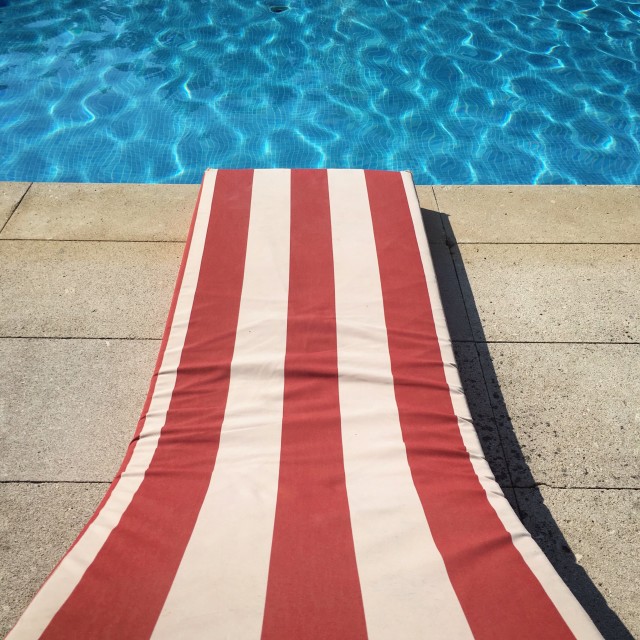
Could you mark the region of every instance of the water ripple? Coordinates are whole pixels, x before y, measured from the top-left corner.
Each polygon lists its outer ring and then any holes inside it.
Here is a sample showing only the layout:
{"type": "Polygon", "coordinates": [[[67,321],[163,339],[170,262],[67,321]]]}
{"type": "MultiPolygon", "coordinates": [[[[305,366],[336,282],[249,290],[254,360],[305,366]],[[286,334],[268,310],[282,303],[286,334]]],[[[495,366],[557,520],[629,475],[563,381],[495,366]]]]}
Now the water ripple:
{"type": "Polygon", "coordinates": [[[272,13],[266,0],[175,0],[161,5],[150,0],[49,0],[0,3],[0,149],[3,159],[0,180],[197,182],[206,166],[229,167],[362,167],[412,170],[418,183],[640,183],[640,4],[623,0],[436,0],[428,3],[403,0],[343,0],[329,3],[318,0],[290,0],[288,12],[272,13]]]}

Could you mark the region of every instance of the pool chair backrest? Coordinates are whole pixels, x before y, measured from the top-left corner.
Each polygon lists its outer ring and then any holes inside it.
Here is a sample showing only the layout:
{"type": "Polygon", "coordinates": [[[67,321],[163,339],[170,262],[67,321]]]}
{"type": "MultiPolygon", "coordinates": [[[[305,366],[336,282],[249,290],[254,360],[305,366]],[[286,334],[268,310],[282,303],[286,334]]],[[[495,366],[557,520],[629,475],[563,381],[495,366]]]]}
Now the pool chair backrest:
{"type": "Polygon", "coordinates": [[[474,429],[457,371],[417,197],[409,173],[354,170],[273,170],[207,170],[201,187],[156,368],[143,413],[120,470],[94,516],[28,607],[9,638],[219,638],[280,640],[370,638],[382,639],[467,638],[544,639],[600,637],[595,627],[515,515],[490,471],[474,429]]]}

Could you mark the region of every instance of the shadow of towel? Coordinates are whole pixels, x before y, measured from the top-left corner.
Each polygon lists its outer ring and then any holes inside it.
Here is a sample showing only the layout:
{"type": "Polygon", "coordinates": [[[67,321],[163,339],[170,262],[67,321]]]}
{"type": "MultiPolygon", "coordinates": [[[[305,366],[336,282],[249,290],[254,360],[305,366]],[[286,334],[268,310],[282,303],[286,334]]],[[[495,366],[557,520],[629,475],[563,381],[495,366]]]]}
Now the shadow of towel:
{"type": "Polygon", "coordinates": [[[424,226],[431,241],[432,255],[461,380],[469,405],[472,418],[487,460],[505,495],[524,524],[569,588],[607,640],[634,640],[632,635],[607,602],[586,572],[577,562],[575,555],[547,507],[528,466],[514,430],[493,364],[467,274],[447,214],[421,208],[424,226]],[[518,487],[514,486],[506,463],[507,459],[520,468],[518,487]]]}

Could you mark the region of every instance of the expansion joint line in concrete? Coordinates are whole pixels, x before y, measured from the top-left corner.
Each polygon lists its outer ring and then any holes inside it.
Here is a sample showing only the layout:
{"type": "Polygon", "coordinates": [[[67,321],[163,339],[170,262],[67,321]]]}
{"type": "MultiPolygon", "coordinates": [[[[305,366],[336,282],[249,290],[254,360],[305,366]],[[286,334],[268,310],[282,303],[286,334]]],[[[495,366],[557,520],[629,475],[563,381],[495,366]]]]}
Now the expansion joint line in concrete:
{"type": "Polygon", "coordinates": [[[20,480],[0,480],[0,485],[29,484],[29,485],[52,484],[93,484],[100,485],[104,484],[108,485],[113,481],[109,480],[34,480],[22,479],[20,480]]]}
{"type": "Polygon", "coordinates": [[[32,181],[27,187],[22,195],[16,204],[11,211],[7,219],[4,224],[0,228],[0,235],[4,229],[7,225],[11,219],[13,215],[17,210],[21,204],[27,194],[33,185],[32,181]]]}
{"type": "Polygon", "coordinates": [[[109,239],[71,238],[67,239],[63,238],[22,238],[0,237],[0,242],[40,242],[79,243],[93,243],[116,244],[170,244],[185,245],[186,241],[178,239],[161,240],[139,239],[109,239]]]}
{"type": "Polygon", "coordinates": [[[534,484],[522,486],[514,486],[502,487],[503,489],[522,490],[528,490],[537,489],[541,487],[557,490],[583,490],[592,491],[596,490],[617,491],[640,491],[640,487],[626,486],[570,486],[556,485],[544,482],[538,482],[534,484]]]}
{"type": "Polygon", "coordinates": [[[539,245],[564,246],[618,246],[636,246],[640,244],[640,242],[613,242],[609,241],[597,242],[559,242],[539,241],[535,242],[531,241],[507,241],[503,242],[481,241],[460,241],[455,244],[468,246],[471,245],[492,245],[496,246],[509,245],[531,245],[535,246],[539,245]]]}
{"type": "Polygon", "coordinates": [[[434,186],[432,184],[431,189],[434,200],[436,204],[436,208],[439,214],[440,213],[441,213],[437,197],[434,186]]]}
{"type": "Polygon", "coordinates": [[[638,341],[564,341],[560,340],[556,341],[534,340],[487,340],[465,339],[452,340],[453,343],[495,344],[516,345],[538,344],[543,345],[601,345],[605,346],[610,345],[624,345],[631,346],[640,344],[638,341]]]}
{"type": "Polygon", "coordinates": [[[96,336],[37,336],[29,335],[7,336],[0,336],[0,340],[69,340],[120,341],[138,341],[143,342],[145,341],[160,342],[162,337],[132,337],[96,336]]]}

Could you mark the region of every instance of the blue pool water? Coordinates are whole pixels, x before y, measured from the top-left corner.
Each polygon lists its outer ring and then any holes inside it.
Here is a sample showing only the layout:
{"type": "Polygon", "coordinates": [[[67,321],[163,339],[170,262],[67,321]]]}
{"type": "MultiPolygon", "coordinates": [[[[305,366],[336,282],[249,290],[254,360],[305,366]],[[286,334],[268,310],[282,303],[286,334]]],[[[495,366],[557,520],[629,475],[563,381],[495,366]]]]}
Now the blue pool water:
{"type": "Polygon", "coordinates": [[[205,167],[360,167],[412,170],[417,183],[639,183],[640,175],[640,1],[611,0],[275,0],[0,0],[0,180],[122,182],[198,182],[205,167]],[[278,14],[270,11],[271,4],[289,7],[278,14]]]}

